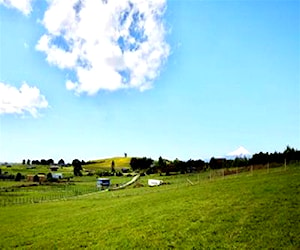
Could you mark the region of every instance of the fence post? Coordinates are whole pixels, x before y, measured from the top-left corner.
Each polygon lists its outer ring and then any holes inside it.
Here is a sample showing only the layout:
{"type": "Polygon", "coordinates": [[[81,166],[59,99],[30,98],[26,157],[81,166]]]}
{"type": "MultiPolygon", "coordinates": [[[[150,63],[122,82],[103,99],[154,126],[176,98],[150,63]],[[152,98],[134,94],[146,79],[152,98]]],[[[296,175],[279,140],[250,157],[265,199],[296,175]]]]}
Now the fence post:
{"type": "Polygon", "coordinates": [[[287,167],[286,162],[286,158],[284,161],[284,169],[286,172],[287,167]]]}

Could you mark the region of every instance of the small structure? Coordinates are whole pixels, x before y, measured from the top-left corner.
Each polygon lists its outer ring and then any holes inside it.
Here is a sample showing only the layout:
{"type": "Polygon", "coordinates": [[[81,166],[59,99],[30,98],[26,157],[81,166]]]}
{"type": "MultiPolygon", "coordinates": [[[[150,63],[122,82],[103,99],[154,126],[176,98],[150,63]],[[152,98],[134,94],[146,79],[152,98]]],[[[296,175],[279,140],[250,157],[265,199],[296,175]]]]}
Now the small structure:
{"type": "Polygon", "coordinates": [[[63,174],[61,173],[52,173],[52,178],[55,179],[62,179],[63,178],[63,174]]]}
{"type": "Polygon", "coordinates": [[[122,173],[128,173],[129,171],[129,169],[127,168],[123,168],[121,169],[122,173]]]}
{"type": "Polygon", "coordinates": [[[108,178],[98,178],[97,181],[97,188],[100,188],[101,190],[104,189],[108,189],[110,186],[110,179],[108,178]]]}
{"type": "Polygon", "coordinates": [[[52,165],[48,168],[52,171],[57,171],[59,168],[60,167],[56,165],[52,165]]]}
{"type": "Polygon", "coordinates": [[[46,181],[47,178],[46,177],[44,174],[39,174],[35,175],[27,175],[27,181],[33,182],[36,175],[38,178],[39,182],[43,182],[46,181]]]}
{"type": "Polygon", "coordinates": [[[162,180],[149,179],[148,182],[148,184],[150,187],[157,186],[161,185],[163,182],[162,180]]]}

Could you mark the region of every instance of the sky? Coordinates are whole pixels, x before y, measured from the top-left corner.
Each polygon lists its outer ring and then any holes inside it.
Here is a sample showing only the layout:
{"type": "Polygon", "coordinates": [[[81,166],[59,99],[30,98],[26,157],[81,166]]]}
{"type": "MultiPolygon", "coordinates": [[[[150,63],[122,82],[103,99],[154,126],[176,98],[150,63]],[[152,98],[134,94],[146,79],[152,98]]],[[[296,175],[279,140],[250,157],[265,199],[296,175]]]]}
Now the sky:
{"type": "Polygon", "coordinates": [[[49,159],[70,161],[74,159],[91,160],[116,156],[130,156],[189,160],[223,156],[241,146],[245,147],[250,153],[282,151],[288,146],[300,149],[300,2],[285,0],[250,1],[204,0],[126,0],[122,1],[112,0],[0,0],[0,162],[20,162],[24,159],[49,159]]]}

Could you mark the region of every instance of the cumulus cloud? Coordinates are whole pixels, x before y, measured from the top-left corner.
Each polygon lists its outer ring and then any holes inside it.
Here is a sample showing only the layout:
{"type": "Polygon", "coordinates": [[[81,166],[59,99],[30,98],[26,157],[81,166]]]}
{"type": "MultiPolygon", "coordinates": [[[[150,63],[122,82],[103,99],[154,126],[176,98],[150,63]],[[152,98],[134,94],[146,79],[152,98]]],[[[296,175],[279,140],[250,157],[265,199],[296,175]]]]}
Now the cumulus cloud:
{"type": "Polygon", "coordinates": [[[45,97],[41,94],[39,89],[35,87],[30,87],[27,83],[23,83],[19,90],[17,88],[8,84],[2,83],[0,81],[0,114],[23,114],[27,112],[31,114],[34,118],[38,116],[38,110],[44,108],[48,108],[48,103],[45,97]]]}
{"type": "Polygon", "coordinates": [[[29,15],[31,13],[32,9],[32,1],[34,0],[0,0],[0,4],[2,4],[6,6],[6,7],[18,9],[20,11],[25,15],[29,15]]]}
{"type": "Polygon", "coordinates": [[[48,62],[62,69],[68,69],[75,73],[74,79],[67,79],[66,88],[79,94],[84,92],[91,95],[96,93],[100,90],[115,90],[125,88],[136,88],[142,90],[150,88],[154,80],[158,77],[161,67],[168,57],[170,48],[165,39],[166,31],[163,18],[166,7],[166,0],[67,0],[49,0],[49,5],[44,15],[42,22],[47,32],[37,42],[36,49],[45,53],[48,62]]]}

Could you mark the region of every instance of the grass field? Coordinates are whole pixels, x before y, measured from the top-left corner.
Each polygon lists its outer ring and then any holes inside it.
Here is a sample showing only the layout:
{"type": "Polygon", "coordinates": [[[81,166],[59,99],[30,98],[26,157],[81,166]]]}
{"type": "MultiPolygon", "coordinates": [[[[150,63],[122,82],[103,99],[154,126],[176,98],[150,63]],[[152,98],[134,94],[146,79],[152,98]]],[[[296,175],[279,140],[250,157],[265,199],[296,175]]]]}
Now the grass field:
{"type": "MultiPolygon", "coordinates": [[[[35,203],[68,198],[99,191],[96,186],[96,181],[97,175],[88,176],[86,171],[82,171],[84,175],[80,177],[73,177],[73,167],[60,167],[57,172],[50,171],[48,166],[39,165],[29,166],[21,164],[14,164],[9,167],[4,165],[0,167],[3,173],[7,172],[15,176],[17,173],[21,173],[26,179],[19,181],[10,180],[0,181],[0,206],[14,204],[35,203]],[[62,173],[65,178],[70,177],[69,181],[65,179],[58,183],[43,182],[40,186],[38,183],[27,181],[26,176],[29,175],[33,175],[42,173],[46,174],[50,172],[55,173],[62,173]]],[[[114,176],[110,176],[111,183],[114,187],[116,185],[121,185],[129,181],[133,177],[128,177],[124,176],[120,177],[114,176]]],[[[115,160],[118,162],[124,162],[129,161],[119,158],[110,158],[112,159],[100,160],[107,163],[115,160]]],[[[100,167],[96,165],[95,169],[102,171],[100,167]]]]}
{"type": "MultiPolygon", "coordinates": [[[[87,196],[79,196],[75,199],[38,203],[5,206],[0,208],[0,249],[7,249],[17,248],[26,249],[76,249],[80,247],[85,247],[91,249],[167,249],[171,248],[192,249],[300,249],[300,208],[300,166],[289,166],[286,171],[282,168],[269,171],[259,170],[251,174],[247,173],[209,180],[207,172],[203,175],[185,175],[161,177],[170,184],[152,188],[145,186],[138,188],[132,187],[124,190],[92,194],[87,196]]],[[[144,177],[140,180],[141,186],[146,183],[148,177],[144,177]]]]}
{"type": "Polygon", "coordinates": [[[113,157],[115,158],[110,158],[92,161],[93,163],[94,164],[89,164],[84,166],[85,169],[94,170],[101,170],[110,171],[111,169],[111,164],[113,160],[115,164],[115,170],[116,170],[120,171],[122,168],[126,168],[130,169],[130,162],[131,158],[129,157],[113,157]]]}

